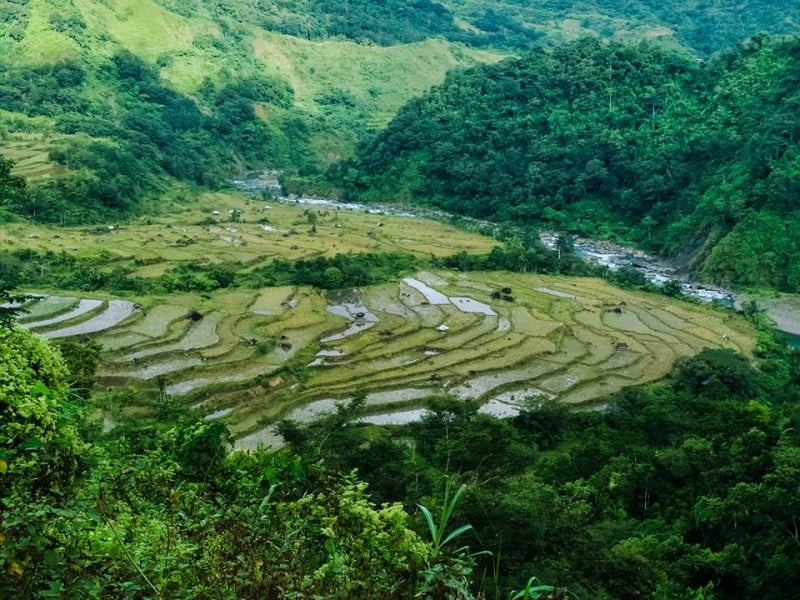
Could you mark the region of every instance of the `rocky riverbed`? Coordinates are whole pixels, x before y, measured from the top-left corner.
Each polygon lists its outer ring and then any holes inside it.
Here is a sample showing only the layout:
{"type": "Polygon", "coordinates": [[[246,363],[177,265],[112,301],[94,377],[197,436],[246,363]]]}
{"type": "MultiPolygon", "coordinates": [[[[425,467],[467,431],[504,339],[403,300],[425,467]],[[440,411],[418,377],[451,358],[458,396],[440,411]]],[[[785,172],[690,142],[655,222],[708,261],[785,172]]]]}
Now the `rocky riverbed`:
{"type": "MultiPolygon", "coordinates": [[[[671,280],[680,282],[684,295],[704,301],[716,301],[732,307],[736,298],[733,292],[724,288],[704,285],[693,281],[685,274],[680,272],[673,264],[636,248],[623,246],[604,241],[577,237],[574,241],[574,253],[585,260],[606,267],[613,272],[627,266],[643,273],[647,280],[659,287],[671,280]]],[[[547,231],[540,234],[541,244],[550,249],[555,249],[559,233],[547,231]]]]}

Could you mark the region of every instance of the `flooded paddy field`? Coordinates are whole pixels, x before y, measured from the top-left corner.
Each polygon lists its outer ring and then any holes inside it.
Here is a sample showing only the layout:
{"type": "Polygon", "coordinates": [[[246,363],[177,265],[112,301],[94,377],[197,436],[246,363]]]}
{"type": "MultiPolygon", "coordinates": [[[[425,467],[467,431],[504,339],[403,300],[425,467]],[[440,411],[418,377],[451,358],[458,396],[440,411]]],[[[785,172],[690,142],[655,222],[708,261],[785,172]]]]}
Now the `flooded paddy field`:
{"type": "Polygon", "coordinates": [[[281,417],[303,421],[318,417],[359,392],[368,394],[362,421],[393,423],[420,417],[426,397],[444,394],[480,402],[482,411],[504,417],[547,398],[578,406],[591,406],[615,390],[663,377],[677,358],[692,355],[707,347],[752,352],[755,337],[748,323],[733,314],[656,295],[635,293],[613,288],[601,280],[524,274],[428,272],[368,288],[325,293],[311,288],[289,287],[161,296],[128,300],[49,295],[29,303],[30,312],[23,325],[52,338],[89,337],[104,346],[98,386],[101,390],[132,386],[145,398],[163,390],[176,402],[196,409],[203,417],[225,419],[245,447],[278,441],[270,428],[281,417]],[[498,298],[495,291],[512,288],[512,299],[498,298]]]}

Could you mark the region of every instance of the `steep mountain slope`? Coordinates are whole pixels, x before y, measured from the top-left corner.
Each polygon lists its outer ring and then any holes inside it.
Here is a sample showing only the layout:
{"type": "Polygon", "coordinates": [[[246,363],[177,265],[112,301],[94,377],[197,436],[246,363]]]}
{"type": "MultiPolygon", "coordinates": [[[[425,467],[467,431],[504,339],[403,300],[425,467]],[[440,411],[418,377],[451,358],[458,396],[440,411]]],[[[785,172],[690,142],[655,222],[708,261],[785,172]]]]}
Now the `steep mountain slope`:
{"type": "Polygon", "coordinates": [[[519,222],[542,223],[587,235],[624,237],[673,255],[689,247],[698,267],[713,281],[751,285],[770,285],[794,292],[800,285],[800,236],[792,223],[796,221],[800,194],[800,124],[797,119],[800,38],[779,39],[769,43],[759,37],[707,64],[653,48],[637,48],[585,40],[558,48],[458,74],[403,108],[390,126],[376,138],[363,144],[355,159],[341,165],[335,173],[352,198],[426,202],[463,214],[519,222]]]}
{"type": "MultiPolygon", "coordinates": [[[[388,0],[381,2],[358,0],[154,0],[139,3],[128,0],[114,0],[98,4],[92,0],[78,0],[51,6],[56,11],[41,18],[41,10],[49,4],[46,0],[16,1],[3,7],[0,17],[7,25],[4,35],[21,42],[33,28],[41,31],[43,26],[55,26],[61,34],[81,29],[97,18],[105,21],[110,13],[124,23],[124,30],[139,29],[142,41],[155,30],[166,29],[176,33],[169,46],[179,45],[191,38],[191,30],[175,29],[181,18],[214,24],[207,33],[214,34],[214,30],[237,30],[243,25],[310,40],[346,39],[361,43],[386,46],[421,41],[436,37],[477,47],[525,49],[543,43],[552,45],[584,35],[598,35],[604,37],[661,39],[667,43],[684,45],[701,55],[706,55],[760,31],[783,33],[794,31],[800,21],[800,7],[790,3],[776,3],[763,0],[719,0],[711,4],[694,0],[645,0],[623,3],[601,0],[530,2],[518,0],[487,1],[483,0],[388,0]],[[82,14],[76,18],[73,7],[82,14]]],[[[60,44],[51,35],[51,43],[60,44]]],[[[121,31],[112,29],[112,35],[121,31]]]]}
{"type": "Polygon", "coordinates": [[[393,48],[379,49],[340,37],[323,44],[311,43],[300,37],[275,33],[265,6],[261,13],[248,3],[221,3],[212,1],[128,0],[76,0],[67,4],[50,0],[41,0],[18,6],[14,14],[10,4],[3,8],[0,17],[8,25],[0,35],[4,64],[17,67],[54,63],[66,60],[78,61],[87,71],[98,68],[119,50],[127,50],[158,70],[158,74],[179,93],[195,95],[207,79],[215,83],[267,74],[280,75],[294,87],[301,107],[310,109],[328,106],[331,101],[316,96],[331,88],[331,76],[346,93],[358,96],[373,87],[370,105],[350,107],[356,118],[374,110],[384,116],[395,111],[408,96],[441,79],[445,70],[461,64],[472,64],[479,60],[493,60],[492,56],[460,48],[417,33],[412,40],[398,39],[393,48]],[[425,43],[401,46],[405,41],[425,43]],[[385,83],[388,79],[394,84],[390,90],[385,83]]]}
{"type": "Polygon", "coordinates": [[[0,21],[7,25],[0,34],[0,129],[3,137],[0,153],[20,162],[20,172],[39,184],[30,202],[13,207],[15,211],[44,220],[66,223],[93,221],[140,208],[147,197],[160,195],[172,177],[212,187],[243,168],[266,166],[313,173],[350,150],[359,134],[384,125],[404,102],[442,80],[447,69],[498,59],[495,55],[435,39],[383,48],[339,40],[310,41],[266,31],[256,7],[243,3],[74,0],[68,3],[38,0],[24,3],[6,3],[0,10],[0,21]]]}

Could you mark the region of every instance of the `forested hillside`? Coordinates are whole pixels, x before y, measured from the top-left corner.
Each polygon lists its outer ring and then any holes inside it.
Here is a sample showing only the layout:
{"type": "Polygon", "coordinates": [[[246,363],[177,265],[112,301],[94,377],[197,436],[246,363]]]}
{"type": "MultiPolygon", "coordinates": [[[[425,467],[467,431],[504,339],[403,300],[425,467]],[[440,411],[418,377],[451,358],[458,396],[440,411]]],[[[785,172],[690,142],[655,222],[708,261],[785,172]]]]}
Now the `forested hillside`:
{"type": "Polygon", "coordinates": [[[540,224],[593,237],[614,237],[637,242],[665,254],[693,256],[696,268],[712,281],[728,284],[765,285],[795,292],[800,284],[800,232],[796,227],[800,186],[800,123],[796,118],[800,92],[800,39],[795,37],[774,39],[756,37],[706,63],[647,45],[627,46],[586,39],[545,52],[535,51],[522,58],[451,75],[445,83],[404,107],[386,130],[362,144],[354,159],[339,165],[333,172],[352,198],[430,203],[454,212],[498,220],[540,224]]]}
{"type": "MultiPolygon", "coordinates": [[[[30,204],[4,207],[38,220],[70,224],[120,218],[128,213],[159,209],[158,199],[169,188],[171,197],[181,196],[171,186],[177,180],[214,188],[247,168],[268,167],[311,175],[351,150],[356,139],[368,130],[382,126],[403,103],[443,79],[448,68],[496,59],[494,55],[418,34],[419,43],[380,48],[324,33],[310,41],[274,32],[266,5],[240,3],[127,1],[66,3],[46,1],[3,4],[0,14],[0,154],[19,163],[20,173],[29,177],[35,189],[30,204]]],[[[276,6],[275,20],[285,25],[292,21],[276,6]]],[[[387,44],[401,40],[389,36],[387,44]]]]}
{"type": "Polygon", "coordinates": [[[781,5],[760,0],[722,0],[712,4],[686,0],[659,2],[652,0],[623,4],[601,0],[526,2],[515,0],[488,2],[484,0],[393,0],[382,2],[358,0],[157,0],[136,4],[128,0],[113,0],[104,3],[82,2],[67,6],[50,3],[11,2],[0,13],[8,25],[4,35],[17,41],[25,40],[31,26],[41,27],[41,6],[55,11],[44,18],[59,32],[86,33],[91,19],[108,11],[133,22],[145,14],[151,17],[165,16],[168,24],[177,16],[214,23],[225,29],[240,30],[251,27],[310,40],[340,38],[385,46],[425,40],[435,36],[477,47],[524,49],[541,43],[555,44],[589,34],[605,37],[626,37],[660,39],[670,44],[680,44],[701,55],[706,55],[760,31],[787,33],[795,29],[800,18],[800,8],[792,4],[781,5]]]}
{"type": "Polygon", "coordinates": [[[800,7],[791,3],[778,3],[765,0],[718,0],[714,2],[691,0],[641,0],[634,2],[619,2],[612,0],[549,0],[542,2],[530,2],[523,0],[502,0],[498,2],[487,2],[483,0],[443,0],[442,4],[451,9],[457,18],[470,24],[481,39],[494,36],[520,47],[533,36],[547,44],[573,40],[578,36],[593,35],[617,39],[658,41],[667,44],[678,44],[690,49],[700,57],[728,47],[757,32],[790,33],[796,31],[800,22],[800,7]]]}
{"type": "Polygon", "coordinates": [[[399,0],[378,3],[361,0],[118,0],[44,1],[11,1],[0,6],[0,153],[17,162],[18,172],[42,184],[28,204],[11,208],[25,216],[58,223],[99,221],[157,208],[167,188],[175,198],[174,180],[214,187],[233,174],[252,167],[285,169],[287,181],[299,181],[294,190],[327,185],[319,175],[331,163],[349,154],[358,138],[381,129],[404,103],[441,81],[448,70],[497,60],[506,55],[587,35],[621,39],[649,39],[702,56],[760,30],[787,31],[797,20],[798,7],[777,7],[758,1],[730,7],[727,0],[712,7],[689,2],[658,3],[646,2],[622,8],[607,2],[500,3],[399,0]]]}
{"type": "Polygon", "coordinates": [[[172,90],[159,77],[156,70],[131,53],[122,50],[92,71],[77,61],[66,61],[30,68],[7,68],[2,72],[4,84],[0,89],[0,103],[7,111],[51,119],[55,144],[49,151],[49,161],[64,166],[67,174],[40,184],[29,199],[11,198],[2,208],[45,221],[67,223],[84,222],[132,211],[146,193],[153,194],[160,186],[164,175],[208,186],[218,186],[236,163],[260,164],[288,151],[277,145],[269,127],[256,116],[253,106],[255,102],[282,107],[292,105],[292,91],[284,83],[267,78],[240,80],[218,87],[210,83],[204,88],[202,98],[193,99],[172,90]]]}

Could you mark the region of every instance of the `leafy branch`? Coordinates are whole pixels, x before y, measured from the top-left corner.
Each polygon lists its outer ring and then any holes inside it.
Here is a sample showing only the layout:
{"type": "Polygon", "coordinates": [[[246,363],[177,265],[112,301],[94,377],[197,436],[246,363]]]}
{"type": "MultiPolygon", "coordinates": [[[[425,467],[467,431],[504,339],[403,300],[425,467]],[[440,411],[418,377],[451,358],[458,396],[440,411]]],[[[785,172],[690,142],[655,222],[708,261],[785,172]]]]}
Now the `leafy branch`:
{"type": "Polygon", "coordinates": [[[465,524],[446,534],[447,529],[450,519],[455,508],[459,501],[466,491],[467,486],[463,483],[451,498],[452,483],[449,479],[446,481],[444,498],[440,517],[438,525],[429,509],[423,505],[417,504],[422,513],[429,531],[434,550],[432,556],[434,558],[442,553],[442,548],[455,539],[472,529],[471,525],[465,524]]]}

